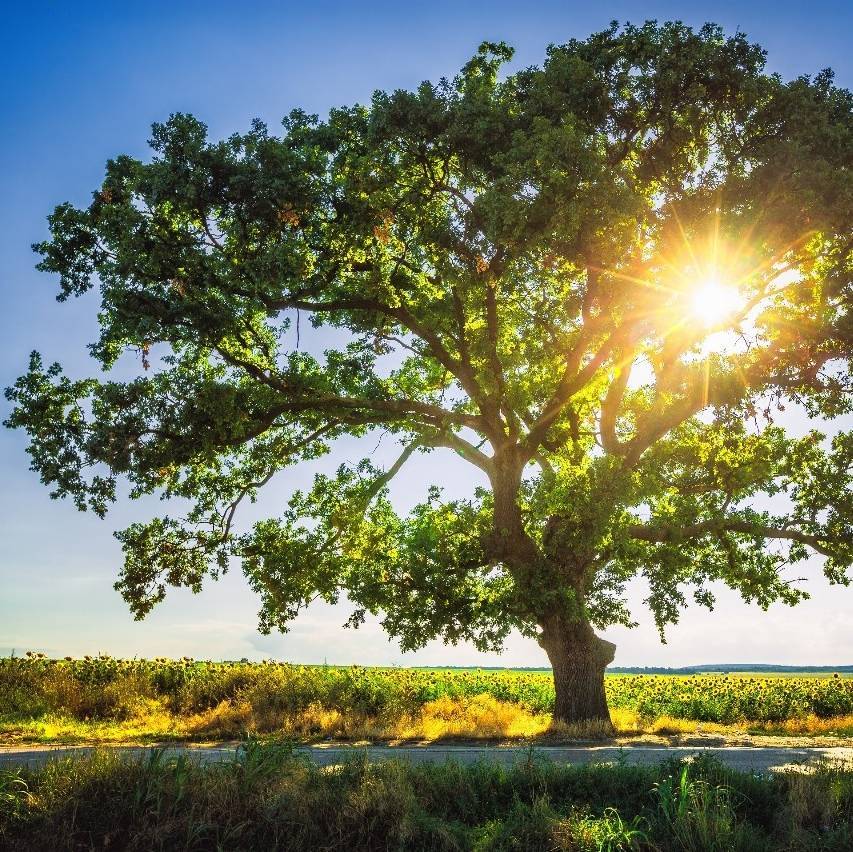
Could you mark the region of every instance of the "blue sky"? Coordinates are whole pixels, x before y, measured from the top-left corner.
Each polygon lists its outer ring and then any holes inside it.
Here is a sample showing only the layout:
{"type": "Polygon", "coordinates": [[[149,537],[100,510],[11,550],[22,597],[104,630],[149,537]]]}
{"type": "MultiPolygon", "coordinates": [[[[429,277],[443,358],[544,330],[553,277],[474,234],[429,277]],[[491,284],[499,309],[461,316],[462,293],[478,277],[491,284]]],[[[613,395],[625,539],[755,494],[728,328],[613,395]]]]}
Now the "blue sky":
{"type": "MultiPolygon", "coordinates": [[[[508,41],[516,47],[516,67],[541,62],[547,44],[588,35],[612,20],[679,19],[697,25],[711,19],[732,32],[738,28],[769,50],[769,67],[786,78],[832,66],[841,85],[853,86],[853,60],[849,48],[853,6],[846,2],[596,3],[555,2],[307,3],[7,3],[0,28],[0,180],[0,289],[0,385],[7,386],[25,369],[28,353],[35,348],[77,376],[88,370],[85,344],[94,338],[96,303],[91,297],[59,306],[54,300],[57,282],[35,271],[30,244],[46,235],[45,215],[61,200],[83,204],[101,180],[106,159],[122,152],[144,157],[151,123],[179,110],[192,112],[207,123],[214,138],[245,128],[257,116],[274,126],[295,106],[323,115],[332,106],[367,100],[374,89],[407,87],[457,71],[483,39],[508,41]]],[[[67,502],[54,502],[27,467],[24,435],[0,432],[0,653],[31,648],[54,654],[188,655],[219,658],[274,657],[302,661],[445,664],[498,663],[466,647],[445,648],[436,643],[415,655],[403,655],[374,622],[355,632],[342,630],[346,609],[322,606],[307,611],[286,636],[262,637],[255,631],[257,603],[236,571],[198,596],[178,591],[143,623],[134,623],[113,586],[121,555],[111,531],[156,513],[157,502],[120,503],[105,521],[79,513],[67,502]]],[[[716,612],[690,609],[662,647],[641,604],[642,588],[631,589],[640,629],[607,633],[617,644],[617,664],[640,665],[741,661],[832,664],[853,661],[853,590],[828,587],[815,564],[808,571],[813,599],[794,610],[775,606],[766,614],[723,592],[716,612]]],[[[451,493],[464,493],[471,483],[445,458],[417,462],[392,493],[403,508],[420,497],[425,479],[438,477],[451,493]]],[[[311,470],[278,481],[252,514],[276,511],[291,489],[307,483],[311,470]]],[[[515,637],[501,660],[508,665],[542,665],[546,658],[536,644],[515,637]]],[[[359,447],[343,446],[327,468],[357,454],[359,447]]]]}

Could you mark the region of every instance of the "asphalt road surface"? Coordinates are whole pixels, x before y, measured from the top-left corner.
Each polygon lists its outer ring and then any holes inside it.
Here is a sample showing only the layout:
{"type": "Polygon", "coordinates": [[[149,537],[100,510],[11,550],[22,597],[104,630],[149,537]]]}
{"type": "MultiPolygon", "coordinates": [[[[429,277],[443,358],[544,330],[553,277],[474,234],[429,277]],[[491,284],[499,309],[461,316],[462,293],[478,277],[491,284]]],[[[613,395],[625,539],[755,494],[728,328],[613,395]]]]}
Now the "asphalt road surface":
{"type": "MultiPolygon", "coordinates": [[[[596,763],[654,764],[670,758],[681,758],[704,754],[712,755],[728,766],[743,771],[768,772],[803,766],[821,760],[843,763],[853,768],[853,747],[786,747],[718,746],[700,748],[642,745],[619,747],[600,745],[580,745],[576,746],[544,746],[533,749],[534,756],[558,763],[578,765],[596,763]]],[[[317,765],[325,766],[338,764],[349,758],[366,752],[371,761],[398,759],[418,763],[429,761],[442,762],[450,760],[465,764],[486,760],[509,766],[530,759],[531,749],[514,747],[449,745],[407,746],[367,746],[318,745],[298,747],[295,751],[309,756],[317,765]]],[[[41,765],[52,759],[85,755],[94,751],[93,747],[31,746],[0,747],[0,768],[41,765]]],[[[185,755],[204,763],[234,759],[237,747],[230,746],[169,746],[164,749],[166,756],[185,755]]],[[[144,758],[152,749],[147,747],[113,746],[107,747],[131,758],[144,758]]]]}

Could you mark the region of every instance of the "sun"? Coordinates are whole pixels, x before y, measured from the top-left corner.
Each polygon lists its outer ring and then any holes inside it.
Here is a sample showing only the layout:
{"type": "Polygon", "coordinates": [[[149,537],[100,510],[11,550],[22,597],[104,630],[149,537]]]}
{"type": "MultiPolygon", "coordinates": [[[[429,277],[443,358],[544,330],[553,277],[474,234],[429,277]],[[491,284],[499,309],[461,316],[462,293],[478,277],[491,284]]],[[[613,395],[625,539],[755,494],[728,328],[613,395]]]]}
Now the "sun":
{"type": "Polygon", "coordinates": [[[695,318],[707,326],[711,327],[719,324],[738,313],[744,307],[744,300],[736,288],[719,283],[716,279],[709,279],[698,284],[691,292],[691,311],[695,318]]]}

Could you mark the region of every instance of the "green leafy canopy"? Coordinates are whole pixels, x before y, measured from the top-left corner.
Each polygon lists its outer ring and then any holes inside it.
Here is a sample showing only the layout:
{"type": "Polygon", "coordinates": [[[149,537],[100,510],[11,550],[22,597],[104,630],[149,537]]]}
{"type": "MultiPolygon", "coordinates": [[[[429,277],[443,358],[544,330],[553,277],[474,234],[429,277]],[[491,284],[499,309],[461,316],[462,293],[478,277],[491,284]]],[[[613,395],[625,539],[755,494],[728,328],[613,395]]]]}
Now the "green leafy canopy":
{"type": "Polygon", "coordinates": [[[554,614],[602,625],[631,622],[623,589],[638,574],[648,580],[649,605],[660,628],[676,620],[689,595],[712,607],[711,584],[720,580],[762,606],[803,597],[783,569],[817,552],[831,581],[844,582],[853,554],[853,434],[837,427],[796,437],[777,424],[776,410],[793,403],[825,423],[851,412],[851,224],[853,217],[851,94],[834,86],[829,71],[787,82],[764,71],[764,52],[741,34],[652,22],[607,30],[548,50],[544,65],[501,75],[512,49],[486,42],[455,79],[373,96],[369,105],[333,110],[325,121],[294,110],[277,136],[257,121],[247,133],[214,143],[199,120],[180,114],[153,128],[151,161],[115,157],[88,208],[56,207],[38,268],[59,275],[61,300],[100,288],[100,334],[90,353],[107,371],[128,351],[140,358],[137,378],[72,380],[33,353],[29,370],[6,394],[15,406],[6,424],[28,431],[32,464],[54,493],[103,516],[124,477],[136,496],[158,492],[193,504],[186,518],[160,518],[119,532],[127,561],[117,587],[141,618],[175,585],[198,589],[236,558],[262,601],[261,629],[282,629],[310,601],[348,595],[355,625],[374,612],[407,649],[437,637],[496,649],[513,627],[531,636],[554,614]],[[338,438],[381,431],[400,441],[401,455],[387,471],[363,460],[295,495],[280,514],[239,533],[234,516],[281,469],[328,454],[338,438]],[[394,511],[387,485],[413,455],[441,448],[483,471],[490,487],[448,502],[436,487],[406,516],[394,511]],[[697,281],[721,277],[738,291],[737,307],[710,323],[692,307],[697,281]],[[323,327],[339,345],[314,358],[303,340],[323,327]]]}

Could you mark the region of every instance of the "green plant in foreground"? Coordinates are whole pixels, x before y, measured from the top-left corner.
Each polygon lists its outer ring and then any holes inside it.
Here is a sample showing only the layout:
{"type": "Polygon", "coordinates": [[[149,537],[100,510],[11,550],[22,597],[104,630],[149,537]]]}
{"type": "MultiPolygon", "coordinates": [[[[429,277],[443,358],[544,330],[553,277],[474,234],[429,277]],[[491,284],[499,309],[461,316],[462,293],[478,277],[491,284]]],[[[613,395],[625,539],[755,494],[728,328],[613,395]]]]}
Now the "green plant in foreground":
{"type": "Polygon", "coordinates": [[[629,852],[629,850],[641,849],[649,845],[648,820],[638,814],[629,822],[625,821],[616,808],[610,807],[605,809],[600,818],[587,817],[578,821],[573,827],[574,840],[580,844],[585,842],[593,847],[598,852],[629,852]]]}
{"type": "Polygon", "coordinates": [[[711,785],[707,781],[690,779],[686,765],[677,777],[670,776],[656,783],[655,790],[658,797],[661,819],[678,846],[688,852],[729,852],[738,848],[748,849],[741,841],[739,827],[729,800],[730,792],[725,786],[711,785]]]}
{"type": "Polygon", "coordinates": [[[24,819],[30,799],[30,793],[28,784],[18,771],[0,768],[0,812],[5,820],[12,825],[19,821],[24,819]]]}
{"type": "Polygon", "coordinates": [[[363,754],[334,768],[320,769],[293,752],[291,744],[248,741],[234,760],[204,766],[154,749],[146,759],[132,760],[109,753],[58,761],[40,769],[3,770],[0,780],[0,849],[21,851],[82,848],[163,849],[398,850],[627,850],[694,851],[848,850],[853,833],[853,771],[820,765],[813,773],[787,773],[773,777],[744,775],[704,758],[693,763],[671,762],[659,767],[558,766],[534,756],[509,769],[496,765],[369,763],[363,754]]]}
{"type": "Polygon", "coordinates": [[[0,848],[14,852],[100,848],[130,850],[310,850],[526,850],[684,852],[777,852],[848,852],[853,834],[853,771],[820,765],[811,773],[790,773],[769,777],[740,774],[707,759],[656,767],[558,766],[534,756],[509,769],[488,762],[463,767],[455,763],[414,765],[392,761],[372,764],[362,755],[333,768],[319,769],[294,753],[289,743],[248,742],[235,759],[207,766],[154,751],[144,760],[131,760],[109,753],[58,761],[39,769],[5,770],[0,777],[0,848]]]}

